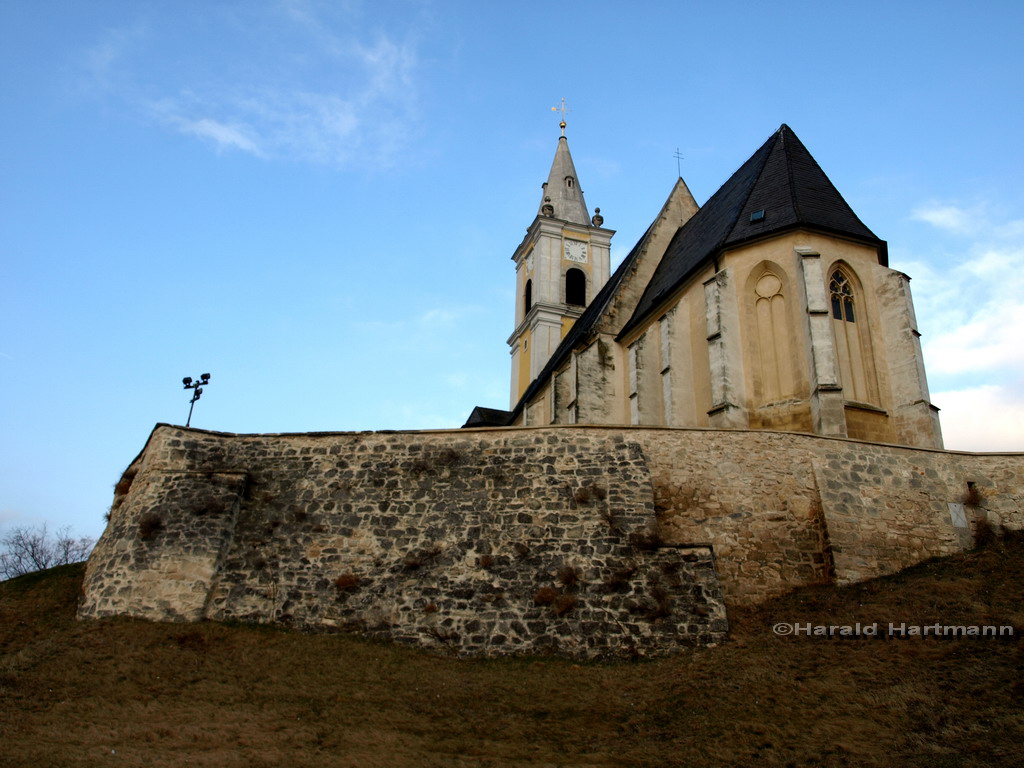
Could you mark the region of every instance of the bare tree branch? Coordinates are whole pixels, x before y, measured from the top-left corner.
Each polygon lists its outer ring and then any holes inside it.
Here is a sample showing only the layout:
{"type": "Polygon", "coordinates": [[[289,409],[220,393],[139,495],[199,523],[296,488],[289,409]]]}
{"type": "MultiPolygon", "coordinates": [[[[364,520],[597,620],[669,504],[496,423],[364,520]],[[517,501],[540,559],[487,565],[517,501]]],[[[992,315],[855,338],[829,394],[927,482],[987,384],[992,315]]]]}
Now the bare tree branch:
{"type": "Polygon", "coordinates": [[[49,535],[48,527],[45,523],[38,527],[21,527],[13,528],[0,539],[0,581],[53,567],[81,561],[87,558],[95,542],[88,537],[74,538],[68,525],[56,531],[54,538],[49,535]]]}

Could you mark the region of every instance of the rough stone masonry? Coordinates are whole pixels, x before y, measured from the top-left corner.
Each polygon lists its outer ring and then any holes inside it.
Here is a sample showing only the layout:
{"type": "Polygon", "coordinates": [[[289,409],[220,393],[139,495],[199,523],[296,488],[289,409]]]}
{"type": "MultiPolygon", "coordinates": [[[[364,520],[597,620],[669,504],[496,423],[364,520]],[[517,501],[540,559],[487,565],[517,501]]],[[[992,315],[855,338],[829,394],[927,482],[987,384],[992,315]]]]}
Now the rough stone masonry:
{"type": "Polygon", "coordinates": [[[539,430],[503,430],[495,432],[378,433],[236,436],[159,425],[117,488],[109,524],[88,565],[80,617],[127,615],[170,621],[237,620],[344,629],[378,638],[470,655],[556,652],[574,656],[647,655],[720,640],[727,630],[725,604],[709,546],[666,546],[658,537],[650,472],[641,447],[619,435],[595,431],[581,435],[539,430]]]}
{"type": "Polygon", "coordinates": [[[784,432],[633,427],[566,426],[406,432],[235,435],[159,425],[116,487],[109,523],[88,564],[79,617],[126,615],[169,621],[238,620],[338,629],[464,655],[554,652],[583,657],[657,654],[720,640],[726,632],[726,605],[754,604],[810,583],[854,583],[969,547],[977,524],[1019,529],[1024,525],[1024,454],[972,454],[784,432]]]}

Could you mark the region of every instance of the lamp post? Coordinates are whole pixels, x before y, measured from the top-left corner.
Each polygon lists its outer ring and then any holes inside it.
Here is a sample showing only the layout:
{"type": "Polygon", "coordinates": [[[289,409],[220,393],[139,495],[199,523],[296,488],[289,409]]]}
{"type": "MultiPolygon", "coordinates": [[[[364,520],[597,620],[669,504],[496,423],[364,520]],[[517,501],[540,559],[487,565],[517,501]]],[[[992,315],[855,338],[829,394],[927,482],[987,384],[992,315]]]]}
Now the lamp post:
{"type": "Polygon", "coordinates": [[[190,401],[190,409],[186,427],[190,426],[191,417],[195,402],[199,400],[203,391],[202,386],[207,385],[210,380],[210,373],[203,373],[198,381],[193,381],[192,377],[185,377],[182,381],[185,390],[191,389],[194,390],[193,395],[190,401]]]}

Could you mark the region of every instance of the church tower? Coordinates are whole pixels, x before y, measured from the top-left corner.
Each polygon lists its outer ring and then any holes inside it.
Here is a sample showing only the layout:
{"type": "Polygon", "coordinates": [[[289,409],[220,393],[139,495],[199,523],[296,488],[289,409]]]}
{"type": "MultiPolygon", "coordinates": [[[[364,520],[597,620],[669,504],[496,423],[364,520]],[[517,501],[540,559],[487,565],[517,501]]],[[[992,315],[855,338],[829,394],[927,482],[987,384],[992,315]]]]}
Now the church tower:
{"type": "Polygon", "coordinates": [[[588,303],[609,279],[611,230],[605,229],[598,208],[592,218],[588,211],[565,136],[565,120],[559,123],[562,131],[547,182],[542,185],[541,201],[535,218],[512,258],[516,266],[516,296],[515,329],[508,341],[512,360],[511,383],[511,407],[515,405],[531,382],[539,375],[561,341],[588,303]]]}

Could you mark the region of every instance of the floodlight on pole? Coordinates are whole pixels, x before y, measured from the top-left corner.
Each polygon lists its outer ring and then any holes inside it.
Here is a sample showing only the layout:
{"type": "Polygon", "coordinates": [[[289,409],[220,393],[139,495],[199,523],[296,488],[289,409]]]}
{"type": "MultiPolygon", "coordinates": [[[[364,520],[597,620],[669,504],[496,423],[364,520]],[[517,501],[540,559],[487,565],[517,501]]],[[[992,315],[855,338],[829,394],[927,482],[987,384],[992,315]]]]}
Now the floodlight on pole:
{"type": "Polygon", "coordinates": [[[208,384],[211,378],[209,373],[202,373],[198,381],[194,381],[191,377],[184,377],[182,381],[184,389],[190,389],[194,390],[190,403],[190,408],[186,427],[190,426],[191,417],[195,402],[199,400],[203,391],[202,387],[208,384]]]}

